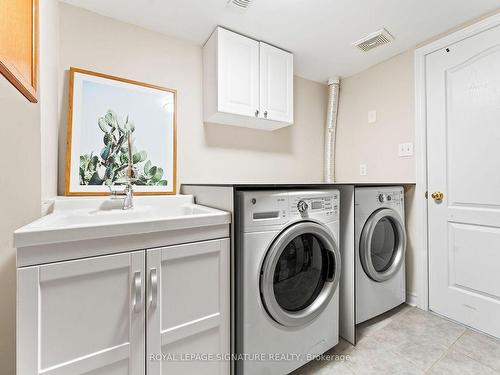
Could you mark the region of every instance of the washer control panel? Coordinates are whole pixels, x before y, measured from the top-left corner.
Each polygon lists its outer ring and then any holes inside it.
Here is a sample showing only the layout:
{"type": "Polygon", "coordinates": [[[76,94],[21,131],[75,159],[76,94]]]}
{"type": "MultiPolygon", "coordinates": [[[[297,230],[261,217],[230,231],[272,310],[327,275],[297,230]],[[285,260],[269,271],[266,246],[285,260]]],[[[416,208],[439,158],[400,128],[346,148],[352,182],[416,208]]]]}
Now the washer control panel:
{"type": "Polygon", "coordinates": [[[256,230],[259,228],[282,225],[290,221],[307,218],[315,219],[326,222],[338,220],[339,214],[340,194],[338,190],[333,189],[329,190],[300,190],[290,191],[286,190],[276,191],[247,191],[237,192],[238,217],[245,231],[246,230],[256,230]]]}
{"type": "Polygon", "coordinates": [[[339,208],[339,194],[337,191],[333,191],[329,194],[324,193],[318,194],[311,193],[293,194],[290,197],[290,213],[293,215],[299,215],[303,216],[306,214],[313,216],[316,214],[322,214],[332,218],[338,216],[339,208]]]}

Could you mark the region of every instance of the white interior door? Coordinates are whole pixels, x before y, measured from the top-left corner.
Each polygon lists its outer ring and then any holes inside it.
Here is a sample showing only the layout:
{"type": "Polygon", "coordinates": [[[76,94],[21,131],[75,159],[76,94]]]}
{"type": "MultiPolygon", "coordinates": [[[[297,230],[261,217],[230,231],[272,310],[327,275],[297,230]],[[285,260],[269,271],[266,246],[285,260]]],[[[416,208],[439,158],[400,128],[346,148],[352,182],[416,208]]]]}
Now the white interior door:
{"type": "Polygon", "coordinates": [[[219,78],[218,93],[218,111],[245,116],[258,116],[259,104],[259,42],[254,40],[222,28],[218,28],[218,74],[219,78]]]}
{"type": "Polygon", "coordinates": [[[202,374],[211,375],[230,375],[230,361],[220,357],[230,352],[230,319],[229,315],[230,281],[229,256],[229,239],[223,239],[148,250],[147,255],[148,272],[147,313],[147,375],[167,375],[171,374],[182,375],[202,374]],[[187,357],[192,355],[201,357],[187,357]],[[207,356],[204,360],[201,355],[207,356]]]}
{"type": "Polygon", "coordinates": [[[144,325],[145,319],[143,298],[144,290],[145,252],[141,251],[131,253],[78,260],[18,269],[17,342],[17,375],[66,375],[70,374],[105,375],[144,375],[145,365],[145,342],[144,325]]]}
{"type": "Polygon", "coordinates": [[[293,123],[293,54],[262,42],[260,42],[260,106],[261,116],[266,119],[289,123],[293,123]]]}
{"type": "Polygon", "coordinates": [[[426,59],[428,169],[429,198],[428,203],[429,227],[429,302],[431,310],[500,338],[500,231],[500,25],[428,55],[426,59]],[[443,200],[434,200],[430,195],[434,192],[443,192],[443,200]]]}

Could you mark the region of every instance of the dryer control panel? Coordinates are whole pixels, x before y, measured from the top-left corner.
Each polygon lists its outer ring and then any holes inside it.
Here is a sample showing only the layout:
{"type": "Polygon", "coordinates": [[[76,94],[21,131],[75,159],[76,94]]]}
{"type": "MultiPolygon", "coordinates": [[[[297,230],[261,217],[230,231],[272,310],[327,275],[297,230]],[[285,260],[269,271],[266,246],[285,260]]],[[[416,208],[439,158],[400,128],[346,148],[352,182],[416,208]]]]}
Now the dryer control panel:
{"type": "Polygon", "coordinates": [[[403,202],[404,197],[404,193],[399,190],[395,190],[397,191],[381,191],[376,194],[376,201],[379,205],[388,206],[401,206],[403,202]]]}

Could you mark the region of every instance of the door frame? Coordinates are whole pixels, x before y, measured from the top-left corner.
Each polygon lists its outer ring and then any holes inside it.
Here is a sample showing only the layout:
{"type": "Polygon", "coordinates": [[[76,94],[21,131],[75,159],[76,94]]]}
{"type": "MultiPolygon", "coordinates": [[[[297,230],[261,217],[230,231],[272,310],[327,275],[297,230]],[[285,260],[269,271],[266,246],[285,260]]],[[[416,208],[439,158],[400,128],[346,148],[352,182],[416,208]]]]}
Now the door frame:
{"type": "Polygon", "coordinates": [[[428,202],[426,195],[428,189],[427,168],[427,125],[426,118],[427,114],[426,107],[426,69],[425,62],[426,56],[438,50],[492,28],[500,25],[500,11],[484,18],[472,24],[416,49],[414,53],[415,95],[415,137],[416,183],[415,194],[416,200],[415,204],[416,212],[416,248],[418,252],[416,270],[417,279],[416,292],[416,306],[424,310],[429,310],[429,253],[428,230],[428,202]]]}

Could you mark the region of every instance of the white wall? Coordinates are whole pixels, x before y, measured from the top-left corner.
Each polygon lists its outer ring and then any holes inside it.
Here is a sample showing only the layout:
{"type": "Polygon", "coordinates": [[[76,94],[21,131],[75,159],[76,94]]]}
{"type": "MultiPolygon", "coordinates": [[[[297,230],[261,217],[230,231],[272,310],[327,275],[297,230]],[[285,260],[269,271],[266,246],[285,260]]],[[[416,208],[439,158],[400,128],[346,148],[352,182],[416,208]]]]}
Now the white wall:
{"type": "Polygon", "coordinates": [[[176,89],[178,93],[178,183],[187,182],[320,182],[322,178],[323,132],[326,108],[326,85],[295,77],[295,125],[273,132],[269,132],[211,124],[203,124],[202,111],[202,51],[200,46],[153,32],[61,3],[60,12],[60,95],[61,113],[60,117],[59,192],[63,192],[66,134],[69,67],[73,66],[176,89]]]}

